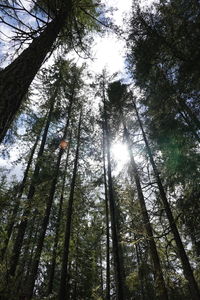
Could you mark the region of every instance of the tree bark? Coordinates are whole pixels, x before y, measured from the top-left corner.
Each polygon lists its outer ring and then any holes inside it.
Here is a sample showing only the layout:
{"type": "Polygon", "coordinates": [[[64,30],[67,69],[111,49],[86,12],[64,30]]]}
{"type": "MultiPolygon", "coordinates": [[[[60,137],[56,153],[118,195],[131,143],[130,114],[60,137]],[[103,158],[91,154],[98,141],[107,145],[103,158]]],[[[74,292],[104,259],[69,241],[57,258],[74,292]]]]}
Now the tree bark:
{"type": "Polygon", "coordinates": [[[76,182],[77,173],[78,167],[79,152],[80,142],[81,127],[82,115],[82,111],[81,111],[79,119],[78,131],[77,140],[77,144],[75,158],[73,172],[71,184],[67,210],[67,218],[65,230],[65,234],[64,247],[62,261],[61,274],[60,285],[59,289],[58,300],[67,300],[69,296],[69,293],[66,293],[66,284],[67,278],[68,262],[69,248],[71,231],[72,221],[73,209],[74,193],[76,182]]]}
{"type": "Polygon", "coordinates": [[[175,221],[168,201],[158,170],[154,160],[153,155],[143,128],[143,125],[141,120],[135,103],[133,102],[137,117],[146,147],[154,173],[156,179],[160,194],[165,210],[167,217],[169,221],[170,227],[174,236],[175,241],[177,246],[178,253],[181,260],[185,278],[186,278],[189,284],[192,299],[195,300],[200,299],[200,294],[198,286],[193,274],[193,272],[187,255],[185,250],[175,221]]]}
{"type": "Polygon", "coordinates": [[[2,141],[14,118],[19,109],[24,97],[26,94],[31,83],[41,66],[47,54],[49,53],[61,30],[63,28],[70,13],[71,7],[71,2],[72,1],[68,0],[65,9],[65,11],[61,12],[55,19],[51,21],[40,35],[41,36],[36,37],[27,49],[26,49],[8,66],[0,72],[0,131],[0,142],[2,141]]]}
{"type": "Polygon", "coordinates": [[[131,143],[130,139],[129,134],[125,125],[125,122],[123,122],[124,129],[124,133],[127,143],[130,157],[133,174],[132,174],[134,178],[136,185],[138,195],[138,199],[140,204],[143,221],[144,227],[146,231],[147,234],[151,257],[153,262],[155,275],[155,287],[157,299],[168,300],[168,296],[162,271],[160,263],[159,255],[158,254],[156,244],[154,239],[153,232],[150,222],[145,202],[140,182],[140,178],[138,173],[137,166],[134,159],[131,149],[131,143]]]}

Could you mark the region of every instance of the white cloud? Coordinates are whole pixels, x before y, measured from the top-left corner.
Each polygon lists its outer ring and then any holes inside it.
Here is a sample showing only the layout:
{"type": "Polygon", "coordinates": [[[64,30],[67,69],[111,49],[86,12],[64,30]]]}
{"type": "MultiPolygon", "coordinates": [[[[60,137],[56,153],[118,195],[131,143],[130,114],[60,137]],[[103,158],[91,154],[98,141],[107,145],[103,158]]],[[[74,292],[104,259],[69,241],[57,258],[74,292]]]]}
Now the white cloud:
{"type": "Polygon", "coordinates": [[[95,45],[93,48],[93,54],[95,58],[93,62],[90,64],[90,68],[95,72],[99,73],[100,72],[105,68],[111,73],[122,71],[124,68],[124,61],[123,57],[124,53],[123,52],[124,46],[125,46],[123,41],[119,41],[116,36],[105,37],[103,38],[98,37],[96,38],[95,45]]]}
{"type": "MultiPolygon", "coordinates": [[[[98,36],[95,39],[95,43],[92,49],[93,53],[94,61],[89,64],[89,66],[92,70],[92,71],[96,73],[100,73],[105,67],[111,75],[116,72],[121,72],[121,73],[125,72],[125,67],[124,60],[126,48],[125,40],[121,39],[114,33],[110,33],[102,37],[98,36]]],[[[122,26],[124,17],[131,11],[132,0],[111,0],[102,2],[106,5],[115,8],[112,15],[113,22],[118,26],[122,26]]]]}

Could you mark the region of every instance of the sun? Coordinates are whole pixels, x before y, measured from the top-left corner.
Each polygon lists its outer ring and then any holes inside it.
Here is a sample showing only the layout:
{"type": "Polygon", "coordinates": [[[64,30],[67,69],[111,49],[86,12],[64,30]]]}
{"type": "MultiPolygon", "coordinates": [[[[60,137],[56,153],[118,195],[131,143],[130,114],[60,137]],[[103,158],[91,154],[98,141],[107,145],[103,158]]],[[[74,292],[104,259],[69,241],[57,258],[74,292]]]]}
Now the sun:
{"type": "Polygon", "coordinates": [[[111,147],[111,151],[112,157],[117,164],[117,168],[122,169],[125,164],[129,161],[129,155],[127,145],[123,143],[119,142],[114,142],[111,147]]]}
{"type": "MultiPolygon", "coordinates": [[[[114,173],[118,174],[125,166],[130,160],[129,150],[128,149],[127,144],[117,141],[111,145],[111,154],[112,158],[116,164],[115,167],[114,173]]],[[[132,149],[133,156],[136,163],[136,164],[140,164],[144,162],[144,158],[142,154],[140,151],[136,151],[136,149],[132,148],[131,151],[132,149]]]]}

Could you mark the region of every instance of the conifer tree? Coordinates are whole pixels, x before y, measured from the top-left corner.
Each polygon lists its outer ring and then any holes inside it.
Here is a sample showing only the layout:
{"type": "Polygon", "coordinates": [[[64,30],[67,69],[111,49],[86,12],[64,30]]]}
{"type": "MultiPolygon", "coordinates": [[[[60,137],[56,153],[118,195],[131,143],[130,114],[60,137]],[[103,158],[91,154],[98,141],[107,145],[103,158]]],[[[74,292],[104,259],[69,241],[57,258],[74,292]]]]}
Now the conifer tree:
{"type": "MultiPolygon", "coordinates": [[[[48,1],[48,3],[41,1],[35,1],[36,11],[35,17],[37,22],[41,15],[40,10],[45,16],[42,21],[43,25],[41,29],[40,25],[37,31],[33,29],[29,32],[24,32],[25,37],[28,38],[32,37],[32,42],[10,65],[0,72],[0,92],[1,96],[0,103],[0,142],[1,142],[10,126],[25,96],[32,81],[39,70],[45,58],[55,45],[56,40],[60,34],[65,38],[67,35],[69,47],[71,43],[75,45],[77,39],[80,47],[82,47],[83,43],[82,39],[86,32],[98,28],[96,20],[97,13],[96,8],[100,3],[93,4],[92,2],[84,1],[75,2],[71,0],[67,1],[58,1],[55,5],[52,1],[48,1]]],[[[15,5],[8,3],[8,9],[12,11],[13,19],[15,19],[19,9],[21,9],[21,1],[16,1],[15,5]]],[[[5,10],[6,8],[4,4],[2,6],[5,10]]],[[[12,17],[11,19],[11,27],[12,25],[12,17]]],[[[29,17],[31,13],[29,12],[29,17]]]]}
{"type": "Polygon", "coordinates": [[[110,208],[111,225],[112,237],[113,247],[114,267],[115,271],[116,289],[116,295],[117,299],[125,299],[125,287],[123,273],[123,260],[122,253],[120,248],[119,239],[119,230],[117,218],[117,210],[114,193],[113,185],[113,181],[111,171],[111,164],[110,149],[111,145],[110,138],[110,133],[108,121],[107,105],[106,101],[105,74],[103,74],[102,83],[102,87],[101,85],[102,90],[103,106],[103,113],[104,133],[106,149],[107,163],[108,185],[109,202],[110,208]]]}
{"type": "Polygon", "coordinates": [[[62,262],[61,275],[59,291],[58,299],[60,300],[64,300],[69,299],[69,293],[67,293],[66,288],[67,273],[68,265],[69,246],[71,230],[72,223],[73,207],[74,193],[76,182],[77,173],[78,165],[80,141],[81,127],[82,115],[82,111],[81,109],[80,114],[78,128],[77,140],[77,144],[75,157],[74,164],[73,172],[70,189],[70,193],[68,202],[67,213],[67,220],[65,230],[64,248],[63,253],[62,262]]]}

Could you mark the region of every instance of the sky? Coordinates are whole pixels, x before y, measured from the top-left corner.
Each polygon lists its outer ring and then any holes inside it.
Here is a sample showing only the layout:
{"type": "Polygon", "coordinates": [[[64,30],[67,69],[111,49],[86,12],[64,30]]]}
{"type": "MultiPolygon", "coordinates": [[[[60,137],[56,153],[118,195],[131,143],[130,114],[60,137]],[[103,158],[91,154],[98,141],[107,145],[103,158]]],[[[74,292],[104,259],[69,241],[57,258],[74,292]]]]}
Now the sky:
{"type": "MultiPolygon", "coordinates": [[[[116,72],[120,72],[124,73],[125,69],[125,65],[124,61],[126,44],[124,39],[120,39],[116,34],[107,34],[103,37],[97,37],[93,49],[94,56],[96,57],[94,61],[91,65],[91,67],[94,71],[99,72],[104,68],[108,69],[111,74],[116,72]]],[[[104,2],[110,4],[108,5],[117,9],[113,13],[113,22],[118,26],[123,26],[123,19],[131,10],[132,0],[111,0],[104,2]]]]}
{"type": "MultiPolygon", "coordinates": [[[[106,68],[111,75],[116,72],[119,72],[124,78],[126,75],[126,67],[125,63],[126,49],[126,42],[123,36],[121,39],[116,34],[110,33],[103,36],[96,36],[94,43],[92,46],[92,57],[94,57],[93,61],[89,61],[89,68],[96,73],[101,73],[102,70],[106,68]]],[[[102,3],[116,9],[113,12],[112,17],[113,23],[120,27],[125,31],[128,24],[129,17],[131,10],[132,4],[132,0],[106,0],[108,1],[103,0],[102,3]]],[[[150,0],[141,0],[141,7],[145,7],[150,5],[156,1],[150,0]]]]}
{"type": "MultiPolygon", "coordinates": [[[[125,77],[126,71],[125,62],[126,44],[124,38],[120,39],[116,34],[107,33],[103,36],[95,36],[94,44],[92,46],[92,55],[93,59],[86,60],[90,70],[94,73],[101,73],[103,69],[107,68],[106,69],[110,75],[116,72],[120,73],[121,77],[125,77]]],[[[115,24],[124,28],[123,19],[128,20],[128,15],[131,10],[132,0],[110,0],[106,1],[105,0],[101,1],[106,5],[108,5],[111,7],[116,8],[113,12],[112,19],[115,24]]],[[[10,160],[5,160],[0,157],[0,166],[12,167],[11,163],[17,158],[17,150],[14,146],[10,152],[10,160]]],[[[123,146],[118,145],[118,147],[114,145],[114,156],[118,158],[119,157],[118,152],[121,153],[123,146]]],[[[6,35],[12,36],[12,32],[10,28],[4,26],[0,29],[6,31],[6,35]]],[[[3,47],[1,47],[1,52],[5,54],[8,50],[8,46],[6,45],[3,47]]],[[[149,4],[153,1],[149,0],[143,0],[142,2],[144,6],[149,4]]],[[[79,58],[78,59],[80,64],[85,61],[79,58]]],[[[23,0],[23,4],[26,5],[26,0],[23,0]]],[[[5,66],[7,62],[3,62],[3,66],[5,66]]],[[[48,62],[50,64],[51,62],[51,58],[48,62]]],[[[126,27],[127,22],[125,22],[126,27]]],[[[127,156],[127,154],[124,155],[127,156]]]]}

